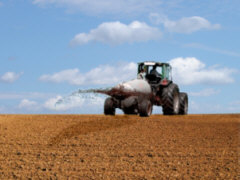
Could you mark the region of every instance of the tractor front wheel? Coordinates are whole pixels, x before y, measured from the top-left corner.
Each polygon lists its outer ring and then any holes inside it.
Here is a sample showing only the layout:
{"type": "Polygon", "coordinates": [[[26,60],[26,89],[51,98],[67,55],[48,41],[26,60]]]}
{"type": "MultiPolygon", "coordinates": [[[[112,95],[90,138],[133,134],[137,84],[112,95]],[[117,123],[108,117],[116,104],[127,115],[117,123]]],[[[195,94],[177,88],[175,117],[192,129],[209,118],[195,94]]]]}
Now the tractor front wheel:
{"type": "Polygon", "coordinates": [[[167,87],[164,88],[162,94],[162,99],[163,105],[162,103],[163,114],[166,115],[175,115],[179,114],[179,105],[180,107],[179,98],[179,89],[177,85],[172,83],[167,87]]]}

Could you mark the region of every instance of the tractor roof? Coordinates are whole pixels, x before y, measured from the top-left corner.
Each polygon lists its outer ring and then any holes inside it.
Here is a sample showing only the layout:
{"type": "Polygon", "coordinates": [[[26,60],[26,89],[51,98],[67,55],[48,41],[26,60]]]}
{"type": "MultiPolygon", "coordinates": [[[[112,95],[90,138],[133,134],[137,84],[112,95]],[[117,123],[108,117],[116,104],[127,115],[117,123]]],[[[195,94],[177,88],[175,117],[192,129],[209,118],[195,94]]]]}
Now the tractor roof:
{"type": "Polygon", "coordinates": [[[149,66],[154,66],[155,65],[160,66],[165,65],[170,66],[170,64],[169,63],[165,63],[152,61],[147,61],[138,63],[139,65],[143,64],[149,66]]]}

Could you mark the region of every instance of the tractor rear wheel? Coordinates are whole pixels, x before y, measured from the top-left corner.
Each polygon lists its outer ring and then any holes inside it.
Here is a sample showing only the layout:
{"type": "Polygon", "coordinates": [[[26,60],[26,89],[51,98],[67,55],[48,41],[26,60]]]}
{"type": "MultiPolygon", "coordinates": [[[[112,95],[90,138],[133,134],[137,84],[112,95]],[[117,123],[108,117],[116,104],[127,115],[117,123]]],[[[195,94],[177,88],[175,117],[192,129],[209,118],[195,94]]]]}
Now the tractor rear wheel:
{"type": "Polygon", "coordinates": [[[138,105],[138,111],[140,116],[143,117],[147,117],[151,115],[152,111],[152,102],[151,104],[150,100],[145,99],[141,101],[138,105]]]}
{"type": "Polygon", "coordinates": [[[172,83],[167,87],[164,88],[162,94],[162,104],[163,114],[166,115],[177,115],[179,112],[179,105],[180,107],[179,98],[179,89],[177,85],[172,83]]]}
{"type": "Polygon", "coordinates": [[[114,102],[112,98],[108,97],[105,101],[104,106],[104,114],[107,115],[115,115],[115,111],[114,102]]]}
{"type": "Polygon", "coordinates": [[[186,115],[188,112],[188,97],[187,93],[185,93],[181,92],[179,96],[180,100],[180,105],[179,114],[182,115],[186,115]]]}

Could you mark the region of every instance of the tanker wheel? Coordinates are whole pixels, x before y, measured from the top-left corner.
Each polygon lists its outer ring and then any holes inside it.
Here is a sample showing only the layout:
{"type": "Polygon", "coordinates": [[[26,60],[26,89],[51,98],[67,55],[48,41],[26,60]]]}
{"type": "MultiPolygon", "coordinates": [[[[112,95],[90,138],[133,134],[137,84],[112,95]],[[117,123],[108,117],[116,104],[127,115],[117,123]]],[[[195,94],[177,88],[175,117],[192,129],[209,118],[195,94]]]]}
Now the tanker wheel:
{"type": "Polygon", "coordinates": [[[162,94],[162,104],[163,114],[166,115],[175,115],[179,114],[179,109],[180,104],[179,99],[179,89],[177,85],[175,84],[170,84],[169,86],[164,88],[162,94]]]}
{"type": "Polygon", "coordinates": [[[185,93],[181,92],[179,95],[180,101],[180,105],[179,114],[182,115],[186,115],[188,112],[188,95],[185,93]]]}
{"type": "Polygon", "coordinates": [[[108,97],[105,101],[104,106],[104,114],[107,115],[115,115],[115,110],[114,103],[112,98],[108,97]]]}
{"type": "Polygon", "coordinates": [[[146,99],[144,100],[138,104],[138,108],[139,114],[141,117],[147,117],[151,115],[152,111],[152,103],[150,102],[151,101],[146,99]]]}

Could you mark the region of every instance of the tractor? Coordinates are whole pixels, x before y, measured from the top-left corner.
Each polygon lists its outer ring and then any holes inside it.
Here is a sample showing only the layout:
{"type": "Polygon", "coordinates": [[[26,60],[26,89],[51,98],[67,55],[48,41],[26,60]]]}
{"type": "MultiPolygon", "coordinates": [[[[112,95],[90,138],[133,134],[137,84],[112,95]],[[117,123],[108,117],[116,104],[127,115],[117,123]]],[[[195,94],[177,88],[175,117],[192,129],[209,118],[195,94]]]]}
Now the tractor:
{"type": "Polygon", "coordinates": [[[162,110],[164,115],[184,115],[188,113],[188,97],[187,93],[180,92],[177,84],[173,83],[172,78],[172,69],[169,63],[164,63],[151,61],[147,61],[138,63],[138,78],[125,82],[121,83],[107,91],[100,93],[104,93],[110,96],[105,100],[104,107],[104,115],[115,115],[116,108],[122,109],[124,114],[137,114],[143,117],[149,117],[152,113],[153,105],[162,106],[162,110]]]}

